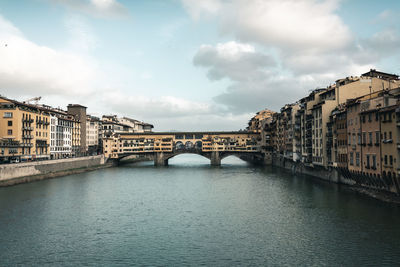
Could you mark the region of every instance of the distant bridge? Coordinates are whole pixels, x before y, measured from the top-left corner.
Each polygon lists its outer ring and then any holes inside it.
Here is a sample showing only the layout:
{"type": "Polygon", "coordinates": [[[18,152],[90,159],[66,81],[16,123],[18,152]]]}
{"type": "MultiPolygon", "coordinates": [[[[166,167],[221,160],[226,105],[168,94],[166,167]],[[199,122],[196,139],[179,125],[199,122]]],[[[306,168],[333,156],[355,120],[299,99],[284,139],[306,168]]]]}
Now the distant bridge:
{"type": "Polygon", "coordinates": [[[260,144],[261,138],[259,133],[239,131],[241,132],[169,132],[147,133],[131,133],[117,134],[103,140],[103,149],[106,157],[117,160],[134,155],[141,155],[153,161],[156,166],[164,166],[168,165],[168,160],[177,155],[187,153],[197,154],[210,159],[212,165],[219,166],[223,158],[233,155],[248,161],[257,161],[263,158],[260,149],[260,144]]]}

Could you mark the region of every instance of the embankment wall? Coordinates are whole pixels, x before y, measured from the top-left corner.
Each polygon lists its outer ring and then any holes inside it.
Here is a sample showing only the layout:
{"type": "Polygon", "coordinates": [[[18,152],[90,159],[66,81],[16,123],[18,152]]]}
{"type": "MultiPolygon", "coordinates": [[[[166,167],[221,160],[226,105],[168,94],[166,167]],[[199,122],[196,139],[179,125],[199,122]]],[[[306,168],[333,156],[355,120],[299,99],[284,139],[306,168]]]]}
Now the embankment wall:
{"type": "Polygon", "coordinates": [[[399,202],[398,196],[400,196],[400,180],[396,177],[387,178],[389,177],[378,178],[356,173],[352,173],[344,169],[334,168],[325,168],[321,166],[315,166],[311,167],[299,162],[295,162],[291,160],[280,157],[272,157],[272,165],[290,170],[294,174],[304,174],[330,182],[341,184],[348,185],[360,192],[383,200],[392,202],[392,196],[396,196],[396,202],[399,202]]]}
{"type": "Polygon", "coordinates": [[[6,186],[50,178],[82,172],[112,166],[112,163],[107,163],[104,155],[96,155],[98,156],[93,156],[74,158],[54,160],[40,161],[22,163],[6,164],[0,165],[0,186],[6,186]]]}

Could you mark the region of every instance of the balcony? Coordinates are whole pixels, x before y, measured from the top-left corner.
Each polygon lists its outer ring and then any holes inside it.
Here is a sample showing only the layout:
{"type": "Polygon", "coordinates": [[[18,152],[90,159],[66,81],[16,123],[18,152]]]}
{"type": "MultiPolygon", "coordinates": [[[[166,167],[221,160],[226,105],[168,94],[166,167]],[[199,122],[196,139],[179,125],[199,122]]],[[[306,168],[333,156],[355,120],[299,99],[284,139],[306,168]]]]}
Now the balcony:
{"type": "Polygon", "coordinates": [[[25,118],[23,119],[22,120],[23,124],[24,122],[29,123],[31,123],[35,121],[33,119],[25,118]]]}
{"type": "Polygon", "coordinates": [[[22,138],[27,139],[33,139],[33,135],[23,135],[22,138]]]}
{"type": "Polygon", "coordinates": [[[22,143],[21,145],[24,147],[33,147],[33,144],[31,143],[22,143]]]}

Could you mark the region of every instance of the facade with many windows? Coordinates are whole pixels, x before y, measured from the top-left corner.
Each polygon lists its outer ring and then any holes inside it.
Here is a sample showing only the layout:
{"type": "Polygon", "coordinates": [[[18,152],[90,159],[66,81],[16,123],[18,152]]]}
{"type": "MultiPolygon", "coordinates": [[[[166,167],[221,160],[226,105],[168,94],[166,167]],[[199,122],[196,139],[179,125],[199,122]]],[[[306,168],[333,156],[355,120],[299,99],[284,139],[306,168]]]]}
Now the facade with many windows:
{"type": "Polygon", "coordinates": [[[261,136],[269,136],[270,148],[266,157],[273,158],[269,162],[285,165],[284,161],[298,162],[296,158],[286,156],[301,153],[299,165],[301,169],[308,168],[316,170],[329,170],[336,168],[343,179],[359,185],[400,193],[400,88],[399,76],[372,70],[358,77],[349,77],[339,80],[325,88],[315,89],[306,97],[293,104],[285,105],[278,114],[274,115],[272,120],[261,127],[261,136]],[[298,109],[291,109],[287,107],[298,107],[298,109]]]}
{"type": "Polygon", "coordinates": [[[6,97],[0,97],[0,138],[2,141],[2,147],[0,150],[0,161],[11,161],[16,160],[21,161],[33,159],[48,159],[50,155],[50,151],[49,147],[50,143],[50,115],[48,111],[37,106],[5,98],[6,97]],[[11,145],[8,147],[5,145],[7,144],[11,145]]]}

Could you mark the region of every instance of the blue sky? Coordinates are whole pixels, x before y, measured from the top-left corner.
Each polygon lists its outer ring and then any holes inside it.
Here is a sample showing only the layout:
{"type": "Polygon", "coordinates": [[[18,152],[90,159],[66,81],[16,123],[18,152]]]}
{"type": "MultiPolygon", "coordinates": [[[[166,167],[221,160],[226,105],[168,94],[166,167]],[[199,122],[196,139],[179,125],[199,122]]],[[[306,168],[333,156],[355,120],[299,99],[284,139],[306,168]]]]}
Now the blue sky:
{"type": "Polygon", "coordinates": [[[252,114],[264,108],[277,110],[286,103],[294,102],[313,88],[326,86],[338,79],[347,76],[355,76],[374,68],[393,73],[400,73],[399,56],[400,42],[398,13],[400,9],[399,1],[323,0],[163,0],[130,1],[104,0],[28,0],[13,1],[1,0],[0,5],[0,67],[0,94],[20,100],[42,95],[42,104],[64,107],[69,103],[79,103],[88,106],[88,112],[97,116],[114,113],[153,123],[156,130],[236,130],[244,127],[252,114]]]}

